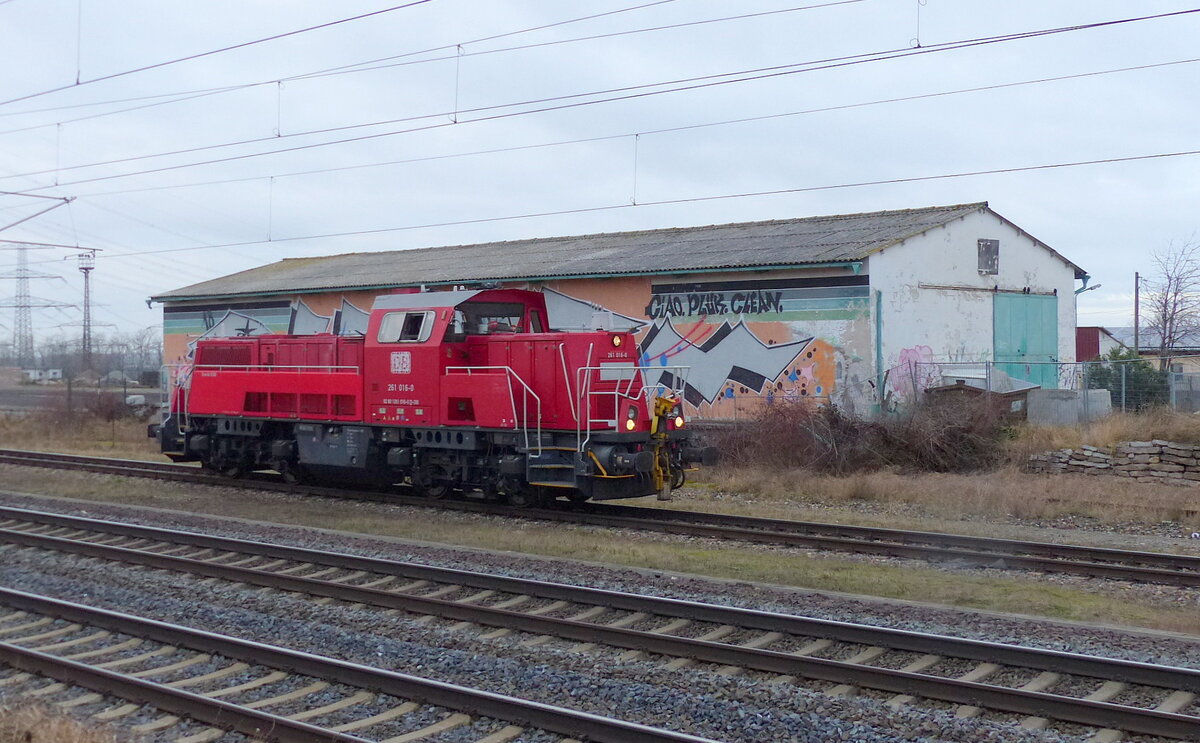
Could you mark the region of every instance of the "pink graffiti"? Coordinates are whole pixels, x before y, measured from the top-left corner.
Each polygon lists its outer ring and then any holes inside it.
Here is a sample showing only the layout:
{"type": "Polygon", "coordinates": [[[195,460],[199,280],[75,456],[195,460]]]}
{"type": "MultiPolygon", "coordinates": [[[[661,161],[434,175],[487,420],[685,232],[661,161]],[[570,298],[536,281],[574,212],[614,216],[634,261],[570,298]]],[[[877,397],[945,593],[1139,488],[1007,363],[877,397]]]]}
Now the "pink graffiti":
{"type": "Polygon", "coordinates": [[[911,397],[915,391],[929,386],[939,378],[941,373],[940,366],[935,362],[932,348],[924,344],[900,350],[897,364],[890,372],[891,387],[899,397],[911,397]]]}

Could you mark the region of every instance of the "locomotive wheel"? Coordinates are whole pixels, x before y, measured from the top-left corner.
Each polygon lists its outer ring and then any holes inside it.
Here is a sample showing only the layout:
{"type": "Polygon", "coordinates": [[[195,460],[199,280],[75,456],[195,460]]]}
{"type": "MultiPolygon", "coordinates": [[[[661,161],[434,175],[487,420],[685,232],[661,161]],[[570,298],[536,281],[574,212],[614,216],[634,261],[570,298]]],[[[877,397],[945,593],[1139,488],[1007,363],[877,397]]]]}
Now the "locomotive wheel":
{"type": "Polygon", "coordinates": [[[299,464],[291,463],[283,463],[278,469],[284,482],[290,485],[295,485],[305,483],[310,479],[307,474],[299,464]]]}
{"type": "Polygon", "coordinates": [[[444,469],[434,466],[421,468],[415,471],[411,479],[415,490],[424,497],[435,500],[445,499],[452,491],[452,484],[445,476],[444,469]]]}
{"type": "Polygon", "coordinates": [[[242,465],[234,463],[235,464],[225,464],[219,467],[218,471],[220,475],[230,479],[237,479],[243,476],[246,471],[242,465]]]}
{"type": "Polygon", "coordinates": [[[513,489],[506,494],[506,500],[509,505],[518,508],[528,508],[544,506],[547,499],[539,489],[532,486],[513,489]]]}

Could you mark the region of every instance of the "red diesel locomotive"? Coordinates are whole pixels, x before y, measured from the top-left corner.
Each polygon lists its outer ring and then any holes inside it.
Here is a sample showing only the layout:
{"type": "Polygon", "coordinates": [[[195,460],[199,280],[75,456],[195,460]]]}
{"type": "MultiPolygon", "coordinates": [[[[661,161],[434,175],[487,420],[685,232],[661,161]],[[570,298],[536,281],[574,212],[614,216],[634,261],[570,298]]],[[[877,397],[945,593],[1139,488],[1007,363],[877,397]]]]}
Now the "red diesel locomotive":
{"type": "Polygon", "coordinates": [[[714,450],[691,446],[680,403],[686,370],[675,367],[640,368],[638,348],[631,332],[551,332],[543,294],[527,290],[489,289],[388,295],[377,298],[364,337],[272,335],[199,340],[192,368],[175,382],[170,413],[160,428],[161,449],[175,461],[195,461],[232,477],[256,469],[275,469],[291,482],[312,479],[380,485],[407,482],[429,498],[440,498],[457,491],[528,506],[565,496],[574,501],[665,495],[683,483],[685,469],[695,462],[714,460],[714,450]]]}

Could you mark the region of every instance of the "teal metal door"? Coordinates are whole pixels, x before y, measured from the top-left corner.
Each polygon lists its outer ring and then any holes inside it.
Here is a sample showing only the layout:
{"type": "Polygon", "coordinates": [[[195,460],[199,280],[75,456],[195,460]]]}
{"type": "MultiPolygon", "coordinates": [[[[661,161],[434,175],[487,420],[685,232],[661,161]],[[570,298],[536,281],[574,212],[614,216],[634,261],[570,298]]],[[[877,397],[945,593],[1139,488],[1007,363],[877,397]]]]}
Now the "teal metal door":
{"type": "Polygon", "coordinates": [[[994,299],[994,351],[998,369],[1015,378],[1025,380],[1048,389],[1058,388],[1058,366],[1051,362],[1058,362],[1057,296],[1017,294],[995,294],[994,299]]]}

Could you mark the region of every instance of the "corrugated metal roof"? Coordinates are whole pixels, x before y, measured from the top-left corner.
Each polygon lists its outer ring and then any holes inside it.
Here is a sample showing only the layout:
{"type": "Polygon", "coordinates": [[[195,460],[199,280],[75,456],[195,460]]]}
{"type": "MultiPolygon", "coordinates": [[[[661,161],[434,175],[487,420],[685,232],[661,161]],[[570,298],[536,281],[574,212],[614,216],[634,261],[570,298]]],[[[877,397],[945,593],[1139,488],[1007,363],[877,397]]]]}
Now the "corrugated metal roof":
{"type": "MultiPolygon", "coordinates": [[[[1138,341],[1139,351],[1144,352],[1154,353],[1160,350],[1161,342],[1160,330],[1146,326],[1140,326],[1138,334],[1138,341]]],[[[1200,349],[1200,330],[1190,330],[1180,333],[1171,349],[1177,354],[1183,351],[1187,351],[1189,355],[1200,349]]],[[[1100,329],[1106,332],[1115,340],[1128,348],[1133,349],[1133,342],[1134,330],[1132,326],[1110,327],[1100,329]]]]}
{"type": "MultiPolygon", "coordinates": [[[[419,249],[290,259],[167,292],[152,298],[159,301],[338,290],[371,289],[414,285],[618,275],[637,275],[861,261],[874,252],[988,207],[986,202],[916,209],[680,228],[535,239],[419,249]]],[[[1079,274],[1083,270],[1068,262],[1079,274]]]]}

